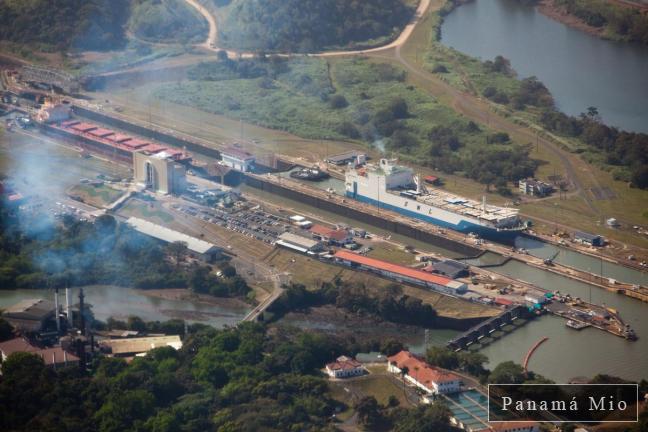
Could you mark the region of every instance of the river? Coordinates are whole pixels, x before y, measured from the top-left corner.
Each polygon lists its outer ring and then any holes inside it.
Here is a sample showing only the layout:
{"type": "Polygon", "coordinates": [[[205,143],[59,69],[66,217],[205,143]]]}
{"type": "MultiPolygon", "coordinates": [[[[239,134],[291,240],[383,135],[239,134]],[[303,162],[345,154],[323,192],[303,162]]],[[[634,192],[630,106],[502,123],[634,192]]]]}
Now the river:
{"type": "Polygon", "coordinates": [[[447,16],[442,26],[442,43],[468,55],[485,60],[501,55],[509,59],[520,77],[536,76],[546,85],[553,95],[560,110],[571,115],[577,115],[586,110],[588,106],[596,106],[606,123],[629,131],[648,132],[648,46],[604,40],[548,18],[533,7],[522,5],[514,0],[477,0],[458,7],[447,16]]]}
{"type": "MultiPolygon", "coordinates": [[[[104,321],[111,317],[121,320],[125,320],[130,316],[137,316],[146,321],[164,321],[172,319],[183,319],[189,322],[198,322],[216,327],[233,326],[242,320],[248,311],[247,307],[222,306],[189,300],[173,300],[154,297],[146,295],[144,291],[116,286],[90,286],[83,288],[87,304],[91,305],[95,318],[104,321]]],[[[19,290],[0,290],[0,309],[5,308],[25,299],[44,298],[53,300],[53,290],[17,289],[19,290]]],[[[71,288],[72,298],[71,303],[75,305],[78,301],[79,288],[71,288]]],[[[59,299],[63,305],[65,301],[64,290],[60,290],[59,299]]]]}

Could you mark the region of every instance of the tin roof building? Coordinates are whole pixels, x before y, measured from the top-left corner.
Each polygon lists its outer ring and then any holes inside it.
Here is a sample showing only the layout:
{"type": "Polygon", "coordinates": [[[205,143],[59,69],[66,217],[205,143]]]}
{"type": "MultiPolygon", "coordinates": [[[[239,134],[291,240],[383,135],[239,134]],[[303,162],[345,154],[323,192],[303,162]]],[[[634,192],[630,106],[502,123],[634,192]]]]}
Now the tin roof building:
{"type": "Polygon", "coordinates": [[[52,319],[55,315],[55,306],[52,301],[41,299],[26,299],[6,309],[3,314],[3,318],[15,328],[29,332],[37,332],[43,329],[47,320],[52,319]]]}
{"type": "Polygon", "coordinates": [[[137,231],[148,236],[155,238],[165,243],[182,242],[186,243],[188,249],[194,256],[208,261],[214,258],[222,252],[222,249],[211,243],[185,234],[145,220],[134,217],[130,217],[126,222],[137,231]]]}
{"type": "Polygon", "coordinates": [[[292,233],[288,232],[281,234],[275,244],[301,253],[312,254],[322,251],[324,248],[322,242],[292,233]]]}

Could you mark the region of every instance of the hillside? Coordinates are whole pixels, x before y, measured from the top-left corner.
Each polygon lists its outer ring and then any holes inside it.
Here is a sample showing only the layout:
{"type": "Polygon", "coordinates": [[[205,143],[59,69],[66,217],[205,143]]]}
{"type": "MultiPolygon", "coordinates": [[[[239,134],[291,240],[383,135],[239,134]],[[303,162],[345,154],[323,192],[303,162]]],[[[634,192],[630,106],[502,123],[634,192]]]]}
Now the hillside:
{"type": "Polygon", "coordinates": [[[0,4],[0,40],[21,44],[34,45],[45,51],[59,51],[74,48],[84,50],[104,50],[123,46],[125,42],[123,30],[123,26],[127,18],[129,9],[127,0],[2,0],[0,4]]]}
{"type": "MultiPolygon", "coordinates": [[[[308,52],[326,48],[339,47],[365,46],[393,36],[407,23],[413,11],[403,0],[233,0],[227,8],[228,12],[219,27],[219,43],[226,47],[247,50],[292,51],[308,52]]],[[[223,1],[211,0],[217,5],[223,1]]]]}
{"type": "Polygon", "coordinates": [[[132,11],[128,24],[128,28],[136,37],[146,40],[166,42],[188,42],[204,38],[207,33],[207,23],[197,12],[182,0],[133,0],[132,11]]]}

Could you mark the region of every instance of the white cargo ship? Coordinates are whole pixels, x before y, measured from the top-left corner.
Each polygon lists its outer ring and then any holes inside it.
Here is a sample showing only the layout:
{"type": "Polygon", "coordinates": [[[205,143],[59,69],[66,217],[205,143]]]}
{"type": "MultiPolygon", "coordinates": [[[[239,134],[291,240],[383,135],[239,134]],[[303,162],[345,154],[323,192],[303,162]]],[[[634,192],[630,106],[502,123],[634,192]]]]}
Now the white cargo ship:
{"type": "Polygon", "coordinates": [[[351,168],[347,171],[345,184],[346,196],[382,208],[398,212],[406,216],[420,219],[444,227],[465,233],[473,233],[481,237],[497,240],[510,239],[526,228],[519,216],[517,209],[495,206],[454,195],[436,188],[429,188],[423,185],[411,168],[398,165],[396,160],[381,159],[378,165],[369,164],[359,168],[351,168]]]}

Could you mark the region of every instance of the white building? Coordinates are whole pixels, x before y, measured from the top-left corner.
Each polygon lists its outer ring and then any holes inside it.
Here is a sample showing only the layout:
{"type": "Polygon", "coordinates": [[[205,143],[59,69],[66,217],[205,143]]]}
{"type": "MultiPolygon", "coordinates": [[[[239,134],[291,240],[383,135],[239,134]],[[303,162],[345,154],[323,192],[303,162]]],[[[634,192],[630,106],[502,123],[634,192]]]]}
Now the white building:
{"type": "Polygon", "coordinates": [[[189,256],[207,261],[210,261],[221,254],[222,249],[209,242],[192,237],[187,235],[136,217],[131,217],[126,222],[137,231],[141,233],[157,239],[166,243],[182,242],[186,244],[189,252],[189,256]]]}
{"type": "Polygon", "coordinates": [[[275,244],[292,250],[306,254],[312,254],[325,250],[322,242],[288,232],[281,234],[275,244]]]}
{"type": "Polygon", "coordinates": [[[405,380],[423,390],[429,394],[447,394],[457,392],[461,390],[461,381],[460,377],[454,374],[429,365],[412,354],[407,351],[402,351],[397,354],[388,358],[388,371],[397,374],[402,374],[405,369],[407,372],[404,376],[405,380]]]}
{"type": "Polygon", "coordinates": [[[186,188],[186,171],[185,166],[178,164],[167,152],[163,151],[152,155],[139,152],[133,153],[134,177],[135,181],[140,184],[155,191],[167,194],[178,194],[183,192],[186,188]]]}
{"type": "Polygon", "coordinates": [[[333,378],[345,378],[362,375],[367,372],[360,362],[352,358],[345,356],[340,356],[333,362],[326,365],[326,371],[329,376],[333,378]]]}
{"type": "Polygon", "coordinates": [[[254,165],[255,161],[255,157],[251,153],[247,152],[242,149],[233,147],[229,147],[221,152],[222,162],[225,165],[236,170],[243,172],[247,172],[251,171],[254,165]]]}

